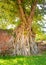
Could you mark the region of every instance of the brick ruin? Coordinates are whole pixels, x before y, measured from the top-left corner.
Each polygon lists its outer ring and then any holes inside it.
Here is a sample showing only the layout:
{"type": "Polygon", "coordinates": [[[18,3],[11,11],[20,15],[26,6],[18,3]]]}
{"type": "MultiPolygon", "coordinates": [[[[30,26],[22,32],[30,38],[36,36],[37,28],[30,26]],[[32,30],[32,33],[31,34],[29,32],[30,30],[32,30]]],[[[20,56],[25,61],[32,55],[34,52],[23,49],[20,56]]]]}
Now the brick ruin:
{"type": "Polygon", "coordinates": [[[0,54],[4,55],[7,54],[12,54],[13,52],[13,46],[14,40],[12,35],[7,33],[6,31],[0,30],[0,54]]]}

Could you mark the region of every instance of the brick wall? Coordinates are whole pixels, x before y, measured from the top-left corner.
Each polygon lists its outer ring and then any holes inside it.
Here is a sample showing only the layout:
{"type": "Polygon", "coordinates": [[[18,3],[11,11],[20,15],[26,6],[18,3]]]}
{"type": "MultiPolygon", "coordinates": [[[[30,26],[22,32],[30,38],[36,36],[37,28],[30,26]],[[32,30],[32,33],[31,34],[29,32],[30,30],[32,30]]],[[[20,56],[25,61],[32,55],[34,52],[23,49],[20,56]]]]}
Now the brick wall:
{"type": "Polygon", "coordinates": [[[5,54],[10,54],[11,53],[12,55],[13,45],[14,41],[13,36],[7,33],[6,31],[0,30],[0,54],[4,55],[5,54]]]}

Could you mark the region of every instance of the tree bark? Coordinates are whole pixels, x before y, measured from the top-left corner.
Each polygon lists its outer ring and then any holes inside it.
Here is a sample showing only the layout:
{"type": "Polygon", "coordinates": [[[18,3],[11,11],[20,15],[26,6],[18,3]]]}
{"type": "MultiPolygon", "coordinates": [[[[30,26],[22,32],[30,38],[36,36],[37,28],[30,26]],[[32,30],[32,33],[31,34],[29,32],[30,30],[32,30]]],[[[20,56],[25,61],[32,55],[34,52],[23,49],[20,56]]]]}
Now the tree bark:
{"type": "Polygon", "coordinates": [[[34,37],[32,37],[33,33],[32,35],[31,27],[31,23],[33,19],[34,15],[35,8],[37,3],[36,4],[37,0],[35,0],[34,4],[35,3],[34,5],[33,3],[32,10],[28,19],[27,21],[25,15],[25,14],[21,5],[21,0],[18,0],[18,4],[21,16],[22,20],[22,21],[21,25],[15,30],[16,36],[14,49],[14,53],[17,55],[31,55],[31,52],[33,54],[37,54],[38,53],[38,49],[37,45],[34,40],[34,37]]]}

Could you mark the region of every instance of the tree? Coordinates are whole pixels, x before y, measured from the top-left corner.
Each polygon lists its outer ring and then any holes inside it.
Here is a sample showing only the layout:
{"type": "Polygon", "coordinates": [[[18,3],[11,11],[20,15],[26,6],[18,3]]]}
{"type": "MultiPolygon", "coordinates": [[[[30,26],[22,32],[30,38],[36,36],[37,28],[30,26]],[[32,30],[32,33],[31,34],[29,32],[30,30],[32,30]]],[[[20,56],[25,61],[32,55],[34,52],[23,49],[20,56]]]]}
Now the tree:
{"type": "MultiPolygon", "coordinates": [[[[17,27],[15,28],[14,32],[16,34],[16,37],[15,37],[15,43],[14,43],[14,54],[17,54],[17,55],[30,55],[32,52],[33,54],[37,54],[38,53],[38,47],[37,47],[37,44],[36,44],[34,39],[35,38],[35,32],[33,32],[33,30],[32,30],[32,23],[35,17],[35,20],[36,20],[36,16],[39,17],[39,15],[37,15],[38,13],[37,11],[40,11],[37,9],[37,3],[43,3],[43,1],[42,0],[39,0],[39,2],[38,2],[38,0],[29,0],[29,1],[28,0],[10,0],[10,1],[9,0],[8,1],[6,0],[6,1],[8,4],[11,3],[14,6],[17,4],[17,6],[16,6],[19,9],[19,12],[18,12],[18,10],[15,9],[13,9],[13,7],[10,5],[10,7],[6,10],[9,11],[8,9],[11,8],[10,10],[12,12],[12,14],[11,14],[8,12],[8,14],[10,14],[11,18],[9,16],[7,18],[10,18],[8,21],[11,22],[13,24],[12,27],[15,23],[13,22],[13,19],[15,17],[15,15],[14,15],[15,13],[21,13],[19,15],[20,17],[19,22],[21,18],[21,23],[19,23],[20,25],[17,27]],[[25,6],[28,6],[29,5],[29,7],[28,7],[29,9],[28,9],[27,8],[25,9],[25,6]],[[38,10],[35,12],[35,10],[38,10]],[[13,2],[13,1],[15,1],[13,2]],[[16,2],[14,3],[14,2],[16,2]],[[26,9],[27,9],[27,10],[26,9]],[[13,13],[14,12],[14,13],[13,13]],[[36,16],[35,16],[36,15],[36,16]],[[13,18],[12,17],[13,17],[13,18]]],[[[2,6],[3,9],[6,9],[2,6]]],[[[5,0],[1,0],[5,2],[5,0]]],[[[18,15],[16,14],[17,17],[18,15]]],[[[8,7],[8,6],[6,8],[8,7]]],[[[1,19],[1,20],[3,20],[1,19]]],[[[9,23],[8,24],[9,25],[9,23]]],[[[6,4],[7,5],[7,4],[6,4]]],[[[15,8],[15,7],[14,7],[15,8]]],[[[3,12],[3,11],[2,12],[3,12]]],[[[6,12],[5,12],[6,13],[6,12]]],[[[5,14],[4,14],[5,15],[5,14]]],[[[7,16],[7,15],[6,15],[7,16]]],[[[7,20],[6,20],[7,21],[7,20]]],[[[4,21],[3,21],[4,22],[4,21]]],[[[6,22],[7,23],[7,22],[6,22]]],[[[3,25],[2,25],[3,26],[3,25]]],[[[11,25],[10,26],[11,26],[11,25]]]]}
{"type": "Polygon", "coordinates": [[[18,49],[16,50],[17,52],[15,53],[20,54],[18,53],[22,54],[21,53],[24,55],[30,55],[31,50],[33,54],[39,53],[38,52],[37,44],[34,42],[34,36],[31,35],[33,35],[32,32],[31,28],[32,22],[34,15],[35,9],[37,4],[37,0],[34,1],[32,6],[31,9],[30,16],[28,18],[27,14],[26,16],[23,9],[21,5],[21,2],[23,1],[19,0],[18,0],[18,4],[21,16],[22,20],[22,21],[21,25],[17,28],[15,32],[16,32],[16,38],[15,42],[17,46],[14,48],[18,49]]]}

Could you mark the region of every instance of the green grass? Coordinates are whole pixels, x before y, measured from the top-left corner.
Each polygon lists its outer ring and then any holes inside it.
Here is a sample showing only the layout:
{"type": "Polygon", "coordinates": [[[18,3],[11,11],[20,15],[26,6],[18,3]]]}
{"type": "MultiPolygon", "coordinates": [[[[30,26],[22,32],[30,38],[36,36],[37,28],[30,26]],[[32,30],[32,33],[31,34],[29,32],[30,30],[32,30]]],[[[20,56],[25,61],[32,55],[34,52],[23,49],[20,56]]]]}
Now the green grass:
{"type": "Polygon", "coordinates": [[[43,54],[39,56],[25,56],[27,57],[23,56],[3,56],[5,57],[0,56],[0,65],[46,65],[46,53],[43,54]]]}

